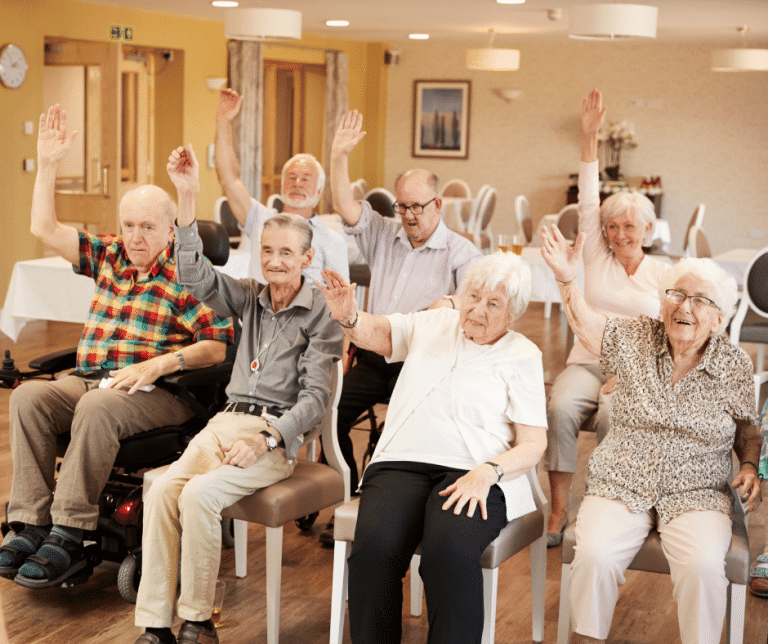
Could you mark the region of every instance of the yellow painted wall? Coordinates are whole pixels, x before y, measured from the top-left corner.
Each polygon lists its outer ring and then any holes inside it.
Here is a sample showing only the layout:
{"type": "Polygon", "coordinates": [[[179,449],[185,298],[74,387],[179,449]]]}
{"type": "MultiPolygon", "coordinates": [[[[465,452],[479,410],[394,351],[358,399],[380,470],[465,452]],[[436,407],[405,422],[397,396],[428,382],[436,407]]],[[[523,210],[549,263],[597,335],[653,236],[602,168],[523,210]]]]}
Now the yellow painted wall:
{"type": "MultiPolygon", "coordinates": [[[[183,114],[167,114],[157,121],[158,136],[163,125],[162,119],[183,119],[183,141],[163,141],[168,146],[192,143],[201,163],[201,191],[197,209],[202,217],[212,217],[214,202],[221,192],[214,169],[207,167],[205,150],[214,137],[214,115],[219,95],[207,89],[204,80],[207,76],[227,77],[227,47],[223,22],[199,20],[121,7],[80,3],[69,0],[2,0],[0,7],[0,44],[14,42],[25,50],[30,67],[27,80],[20,89],[11,91],[0,87],[0,201],[0,297],[4,299],[14,262],[42,256],[42,247],[29,232],[29,217],[35,173],[22,171],[23,158],[36,158],[36,134],[38,117],[44,111],[42,78],[44,36],[57,36],[83,40],[109,41],[109,25],[132,26],[135,45],[183,51],[183,114]],[[34,121],[34,135],[23,134],[24,121],[34,121]]],[[[331,48],[346,51],[350,58],[350,101],[352,106],[372,113],[377,110],[377,123],[385,124],[386,95],[382,97],[380,88],[386,85],[386,69],[372,70],[369,53],[383,46],[334,39],[306,37],[299,44],[313,48],[331,48]]],[[[383,175],[384,148],[366,141],[352,161],[353,174],[361,177],[365,165],[365,175],[375,186],[383,175]]]]}

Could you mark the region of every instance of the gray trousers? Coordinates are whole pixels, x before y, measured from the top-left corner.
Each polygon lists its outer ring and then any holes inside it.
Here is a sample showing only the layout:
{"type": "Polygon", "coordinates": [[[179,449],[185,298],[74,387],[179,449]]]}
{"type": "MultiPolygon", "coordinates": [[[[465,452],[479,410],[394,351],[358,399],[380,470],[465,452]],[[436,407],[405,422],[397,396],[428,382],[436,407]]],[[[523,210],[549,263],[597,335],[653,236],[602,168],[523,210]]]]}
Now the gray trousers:
{"type": "Polygon", "coordinates": [[[598,443],[605,437],[609,428],[610,406],[612,394],[601,394],[601,389],[609,377],[602,374],[599,365],[588,365],[570,364],[557,377],[551,388],[547,403],[547,413],[548,427],[547,436],[548,442],[544,458],[544,470],[551,471],[575,473],[577,464],[577,437],[582,426],[596,411],[595,424],[598,443]]]}
{"type": "Polygon", "coordinates": [[[183,423],[193,415],[188,406],[168,392],[158,387],[149,393],[138,391],[130,396],[125,389],[98,389],[99,380],[89,380],[74,376],[67,376],[55,381],[28,381],[14,390],[10,398],[10,440],[14,469],[8,516],[9,520],[41,525],[52,523],[88,530],[96,529],[98,514],[98,499],[107,481],[119,448],[119,440],[140,432],[170,424],[183,423]],[[64,457],[53,494],[56,457],[56,436],[71,431],[71,440],[64,457]]]}

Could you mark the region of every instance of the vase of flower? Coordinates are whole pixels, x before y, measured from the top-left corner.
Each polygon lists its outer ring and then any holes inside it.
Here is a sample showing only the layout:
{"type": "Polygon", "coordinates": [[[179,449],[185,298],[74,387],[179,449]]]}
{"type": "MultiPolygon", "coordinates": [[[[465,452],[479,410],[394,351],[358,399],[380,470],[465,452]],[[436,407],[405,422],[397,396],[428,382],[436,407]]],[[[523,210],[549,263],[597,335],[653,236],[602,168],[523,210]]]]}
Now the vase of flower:
{"type": "Polygon", "coordinates": [[[605,144],[605,172],[609,179],[615,181],[619,181],[622,179],[621,168],[621,154],[622,150],[632,150],[636,148],[637,144],[634,140],[634,127],[632,123],[626,120],[619,123],[612,123],[606,128],[601,131],[599,137],[600,142],[605,144]]]}

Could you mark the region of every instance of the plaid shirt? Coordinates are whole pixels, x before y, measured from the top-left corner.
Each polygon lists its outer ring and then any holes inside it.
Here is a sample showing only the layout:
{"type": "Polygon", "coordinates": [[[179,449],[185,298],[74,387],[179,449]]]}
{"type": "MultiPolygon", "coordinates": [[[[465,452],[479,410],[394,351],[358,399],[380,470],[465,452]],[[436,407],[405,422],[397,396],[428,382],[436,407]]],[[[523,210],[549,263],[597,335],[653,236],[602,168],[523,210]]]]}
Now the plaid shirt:
{"type": "Polygon", "coordinates": [[[103,369],[117,369],[168,353],[202,340],[233,341],[232,327],[230,322],[196,300],[176,280],[176,261],[172,256],[173,244],[168,245],[160,254],[146,279],[136,283],[137,270],[126,257],[120,235],[97,236],[81,231],[79,235],[80,264],[72,266],[75,272],[93,278],[97,285],[89,315],[77,350],[77,369],[83,373],[103,369]]]}

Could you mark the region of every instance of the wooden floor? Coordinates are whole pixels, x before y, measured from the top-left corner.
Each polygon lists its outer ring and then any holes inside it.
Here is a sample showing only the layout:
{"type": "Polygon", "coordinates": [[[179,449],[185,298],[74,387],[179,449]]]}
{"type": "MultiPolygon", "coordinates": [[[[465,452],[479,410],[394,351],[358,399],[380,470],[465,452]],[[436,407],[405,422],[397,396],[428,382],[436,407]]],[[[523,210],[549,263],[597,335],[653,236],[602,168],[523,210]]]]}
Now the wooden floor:
{"type": "MultiPolygon", "coordinates": [[[[0,578],[0,592],[13,644],[59,644],[64,641],[81,644],[133,643],[141,631],[133,626],[133,607],[121,598],[116,587],[116,564],[102,564],[87,583],[70,589],[54,588],[35,592],[0,578]]],[[[281,641],[287,644],[314,644],[328,641],[333,551],[318,546],[317,534],[331,514],[325,510],[311,531],[303,534],[293,524],[285,527],[282,588],[281,641]]],[[[629,571],[621,591],[609,640],[613,644],[676,644],[680,642],[669,576],[629,571]]],[[[219,577],[227,583],[220,637],[222,644],[241,644],[266,641],[265,616],[264,529],[251,525],[249,533],[249,567],[246,579],[235,578],[233,551],[224,550],[219,577]]],[[[530,559],[527,549],[501,566],[496,641],[505,644],[518,644],[531,642],[530,599],[530,559]]],[[[543,352],[548,382],[565,366],[565,324],[556,306],[550,320],[543,319],[543,305],[533,303],[516,328],[539,345],[543,352]]],[[[27,325],[16,345],[0,333],[0,350],[11,349],[20,366],[36,355],[76,344],[80,331],[79,325],[41,322],[27,325]]],[[[560,549],[548,550],[547,569],[545,643],[556,643],[560,580],[560,549]]],[[[0,390],[0,501],[9,497],[12,465],[8,444],[8,390],[0,390]]],[[[745,644],[764,644],[768,630],[768,601],[747,595],[745,644]]],[[[421,618],[412,618],[405,610],[403,620],[403,643],[425,643],[427,629],[426,610],[421,618]]],[[[579,466],[573,490],[582,490],[587,458],[595,445],[594,434],[582,433],[579,439],[579,466]]],[[[750,539],[753,555],[763,552],[763,510],[750,519],[750,539]]],[[[368,434],[353,431],[356,447],[362,455],[368,434]]],[[[580,497],[577,493],[569,512],[574,519],[580,497]]],[[[546,476],[542,474],[542,487],[548,492],[546,476]]]]}

